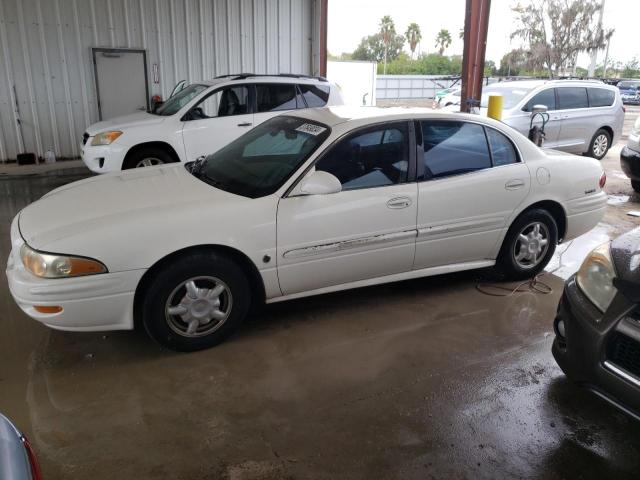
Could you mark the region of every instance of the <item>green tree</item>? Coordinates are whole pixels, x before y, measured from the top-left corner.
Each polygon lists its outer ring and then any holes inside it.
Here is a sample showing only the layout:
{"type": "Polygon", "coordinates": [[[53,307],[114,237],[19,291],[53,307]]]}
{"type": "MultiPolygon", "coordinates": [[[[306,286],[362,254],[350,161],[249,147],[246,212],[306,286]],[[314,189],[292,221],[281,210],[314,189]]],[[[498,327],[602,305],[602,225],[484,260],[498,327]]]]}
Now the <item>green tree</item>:
{"type": "Polygon", "coordinates": [[[402,35],[393,35],[388,45],[384,44],[381,34],[376,34],[362,38],[358,46],[351,55],[352,60],[371,61],[383,63],[385,58],[385,51],[388,60],[394,60],[399,56],[403,48],[405,39],[402,35]]]}
{"type": "Polygon", "coordinates": [[[421,30],[418,24],[414,22],[409,24],[405,33],[405,37],[409,45],[411,52],[411,58],[413,59],[416,47],[421,40],[422,39],[421,30]]]}
{"type": "Polygon", "coordinates": [[[443,55],[445,50],[449,47],[452,41],[449,31],[445,29],[441,29],[438,33],[435,40],[435,45],[439,52],[439,55],[443,55]]]}
{"type": "Polygon", "coordinates": [[[386,73],[386,69],[388,53],[389,46],[392,40],[396,33],[395,29],[395,25],[392,18],[388,15],[382,16],[379,26],[380,30],[379,31],[385,48],[384,53],[384,73],[386,73]]]}

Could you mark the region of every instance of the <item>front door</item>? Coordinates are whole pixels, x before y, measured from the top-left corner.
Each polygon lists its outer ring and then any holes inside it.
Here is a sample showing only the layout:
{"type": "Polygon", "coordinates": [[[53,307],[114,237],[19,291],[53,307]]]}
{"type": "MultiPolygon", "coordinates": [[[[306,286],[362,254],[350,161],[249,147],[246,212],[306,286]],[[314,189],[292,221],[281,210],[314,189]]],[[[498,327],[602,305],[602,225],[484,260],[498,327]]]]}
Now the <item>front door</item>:
{"type": "Polygon", "coordinates": [[[184,116],[183,131],[183,138],[187,161],[194,160],[201,156],[214,153],[249,130],[253,124],[253,114],[250,107],[249,87],[245,85],[237,85],[216,90],[204,98],[197,104],[184,116]]]}
{"type": "Polygon", "coordinates": [[[375,126],[353,133],[342,139],[320,158],[313,168],[331,173],[339,179],[342,185],[342,191],[334,194],[284,197],[279,204],[277,217],[278,239],[278,275],[282,292],[286,295],[403,272],[411,270],[415,249],[417,198],[417,185],[413,179],[414,149],[410,148],[409,122],[393,122],[375,126]]]}
{"type": "Polygon", "coordinates": [[[419,173],[423,179],[418,183],[419,197],[415,269],[486,260],[491,258],[513,212],[526,197],[530,187],[530,175],[527,166],[521,162],[512,142],[504,135],[496,130],[472,123],[457,121],[426,120],[421,122],[424,156],[419,161],[419,173]]]}
{"type": "MultiPolygon", "coordinates": [[[[548,88],[537,93],[521,108],[523,109],[511,115],[505,121],[508,125],[515,129],[527,137],[532,124],[531,113],[535,105],[542,105],[547,106],[548,120],[545,126],[545,136],[543,144],[544,148],[557,148],[561,127],[561,113],[557,111],[555,93],[554,88],[548,88]]],[[[542,119],[539,115],[533,121],[533,125],[542,126],[542,119]]]]}

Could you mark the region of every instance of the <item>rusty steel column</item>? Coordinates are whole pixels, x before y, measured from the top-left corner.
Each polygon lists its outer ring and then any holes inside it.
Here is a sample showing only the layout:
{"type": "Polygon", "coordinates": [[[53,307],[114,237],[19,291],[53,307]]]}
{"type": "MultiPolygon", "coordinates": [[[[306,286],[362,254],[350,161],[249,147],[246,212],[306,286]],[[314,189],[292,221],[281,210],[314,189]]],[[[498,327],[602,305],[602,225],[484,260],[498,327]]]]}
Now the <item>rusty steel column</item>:
{"type": "Polygon", "coordinates": [[[479,105],[481,96],[488,26],[491,0],[466,0],[464,36],[464,46],[462,67],[461,112],[469,112],[473,105],[479,105]]]}
{"type": "Polygon", "coordinates": [[[327,35],[328,13],[328,0],[320,0],[320,36],[319,40],[320,44],[319,46],[320,48],[319,59],[320,64],[319,68],[320,72],[320,76],[326,77],[327,71],[327,35]]]}

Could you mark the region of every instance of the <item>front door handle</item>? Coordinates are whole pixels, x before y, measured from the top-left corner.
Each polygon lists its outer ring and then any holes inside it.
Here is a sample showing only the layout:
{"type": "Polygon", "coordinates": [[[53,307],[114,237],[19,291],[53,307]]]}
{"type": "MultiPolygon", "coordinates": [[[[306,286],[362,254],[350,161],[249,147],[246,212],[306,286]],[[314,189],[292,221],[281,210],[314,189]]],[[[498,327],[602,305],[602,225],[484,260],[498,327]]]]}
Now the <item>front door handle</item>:
{"type": "Polygon", "coordinates": [[[525,184],[524,180],[520,179],[514,179],[507,182],[506,181],[505,188],[507,190],[514,190],[522,188],[526,185],[525,184]]]}
{"type": "Polygon", "coordinates": [[[408,197],[395,197],[387,201],[387,207],[393,209],[401,209],[406,208],[410,206],[412,202],[410,198],[408,197]]]}
{"type": "Polygon", "coordinates": [[[242,127],[247,127],[252,125],[252,123],[248,122],[243,122],[245,123],[241,123],[237,124],[237,126],[242,127]]]}

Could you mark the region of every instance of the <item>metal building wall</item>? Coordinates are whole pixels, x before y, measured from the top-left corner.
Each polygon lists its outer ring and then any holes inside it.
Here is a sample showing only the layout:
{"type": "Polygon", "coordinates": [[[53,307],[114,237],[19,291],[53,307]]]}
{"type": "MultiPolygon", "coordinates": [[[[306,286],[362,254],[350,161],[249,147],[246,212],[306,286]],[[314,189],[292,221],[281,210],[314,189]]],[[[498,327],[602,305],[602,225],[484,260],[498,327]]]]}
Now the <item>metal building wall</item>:
{"type": "Polygon", "coordinates": [[[58,157],[79,157],[79,141],[85,126],[98,121],[91,47],[142,48],[147,50],[150,95],[168,96],[176,82],[183,79],[194,81],[237,72],[319,74],[319,55],[318,0],[0,0],[0,162],[16,158],[17,153],[28,151],[43,156],[46,150],[52,149],[58,157]],[[22,124],[24,144],[17,125],[15,107],[17,103],[22,124]],[[153,83],[152,64],[159,66],[159,83],[153,83]]]}

